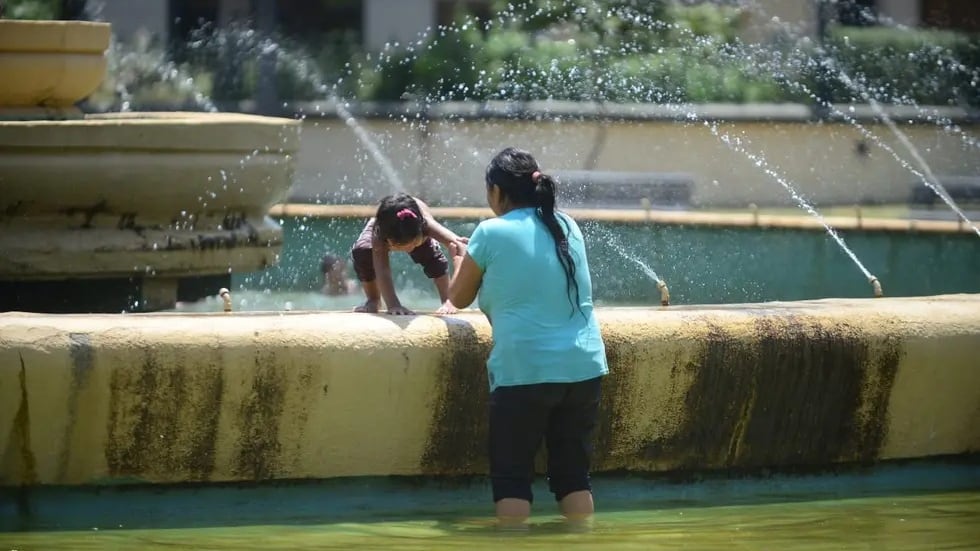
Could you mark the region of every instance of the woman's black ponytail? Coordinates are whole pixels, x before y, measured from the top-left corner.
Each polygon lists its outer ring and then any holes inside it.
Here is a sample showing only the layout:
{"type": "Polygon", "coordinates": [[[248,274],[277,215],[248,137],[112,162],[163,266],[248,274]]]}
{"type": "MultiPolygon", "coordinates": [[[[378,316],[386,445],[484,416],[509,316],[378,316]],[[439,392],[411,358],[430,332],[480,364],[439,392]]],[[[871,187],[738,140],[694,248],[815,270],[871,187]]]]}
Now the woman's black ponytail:
{"type": "Polygon", "coordinates": [[[580,309],[580,293],[576,278],[576,266],[573,258],[570,253],[567,228],[563,228],[556,214],[556,181],[552,176],[535,171],[532,175],[532,180],[536,180],[534,190],[536,213],[545,225],[555,241],[555,250],[566,276],[566,289],[570,300],[574,290],[575,301],[571,304],[575,310],[580,309]]]}

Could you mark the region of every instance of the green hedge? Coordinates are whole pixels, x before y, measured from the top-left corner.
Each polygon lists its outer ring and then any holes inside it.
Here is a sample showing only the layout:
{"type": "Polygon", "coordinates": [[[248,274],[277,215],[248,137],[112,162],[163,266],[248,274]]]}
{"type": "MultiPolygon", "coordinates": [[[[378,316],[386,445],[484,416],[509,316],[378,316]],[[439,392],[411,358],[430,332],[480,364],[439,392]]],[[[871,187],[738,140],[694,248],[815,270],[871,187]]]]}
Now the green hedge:
{"type": "Polygon", "coordinates": [[[431,101],[504,99],[521,100],[545,99],[659,102],[674,101],[776,101],[781,96],[771,76],[755,74],[724,48],[734,43],[740,20],[737,9],[708,5],[688,7],[652,2],[643,10],[625,9],[629,2],[610,2],[613,6],[601,13],[594,13],[574,3],[557,4],[556,13],[541,13],[546,2],[532,3],[527,9],[534,17],[514,16],[510,23],[497,22],[485,31],[462,13],[455,28],[413,52],[402,52],[368,69],[357,77],[361,83],[358,93],[361,99],[394,100],[419,96],[431,101]]]}
{"type": "MultiPolygon", "coordinates": [[[[335,92],[344,97],[375,101],[522,100],[542,99],[627,102],[814,102],[813,93],[836,103],[864,102],[863,90],[880,102],[980,106],[980,37],[951,31],[905,30],[874,27],[832,29],[824,45],[829,56],[820,56],[818,46],[807,40],[748,46],[738,40],[744,15],[738,9],[707,3],[687,6],[661,0],[638,3],[632,0],[527,0],[486,25],[459,11],[453,28],[437,30],[432,39],[414,48],[375,53],[362,52],[358,34],[326,34],[316,39],[276,39],[279,57],[274,76],[282,100],[315,100],[335,92]],[[841,74],[847,75],[860,87],[858,91],[844,83],[841,74]]],[[[196,90],[220,102],[234,102],[253,97],[259,77],[257,59],[268,43],[247,28],[204,29],[190,43],[169,49],[181,77],[161,84],[158,65],[167,63],[168,53],[159,45],[135,44],[113,65],[99,104],[104,105],[115,90],[126,90],[135,110],[143,103],[193,102],[185,75],[193,75],[196,90]]],[[[61,3],[55,0],[7,0],[7,17],[56,17],[61,3]]],[[[506,2],[499,0],[493,9],[502,10],[506,2]]]]}
{"type": "MultiPolygon", "coordinates": [[[[832,30],[826,46],[841,70],[878,100],[891,103],[902,103],[980,105],[980,37],[951,31],[925,30],[903,30],[867,27],[860,28],[840,27],[832,30]]],[[[827,86],[835,102],[863,101],[862,95],[846,86],[838,74],[828,74],[827,86]]]]}
{"type": "Polygon", "coordinates": [[[809,40],[782,45],[746,46],[737,39],[741,19],[738,10],[707,4],[688,7],[674,5],[663,12],[668,24],[648,27],[649,36],[636,40],[637,29],[610,24],[603,30],[584,23],[573,32],[548,33],[546,24],[536,19],[524,24],[496,25],[484,33],[465,23],[419,49],[419,53],[403,52],[358,74],[357,97],[368,100],[398,100],[406,97],[425,98],[430,101],[503,99],[522,100],[542,99],[659,102],[814,102],[813,94],[835,102],[865,102],[864,92],[882,103],[911,103],[939,105],[980,105],[980,43],[977,36],[948,31],[837,27],[829,33],[824,54],[809,40]],[[846,85],[841,75],[847,75],[858,88],[846,85]]]}
{"type": "Polygon", "coordinates": [[[39,20],[54,20],[60,18],[61,14],[61,4],[60,0],[0,0],[0,15],[5,18],[12,19],[39,20]]]}

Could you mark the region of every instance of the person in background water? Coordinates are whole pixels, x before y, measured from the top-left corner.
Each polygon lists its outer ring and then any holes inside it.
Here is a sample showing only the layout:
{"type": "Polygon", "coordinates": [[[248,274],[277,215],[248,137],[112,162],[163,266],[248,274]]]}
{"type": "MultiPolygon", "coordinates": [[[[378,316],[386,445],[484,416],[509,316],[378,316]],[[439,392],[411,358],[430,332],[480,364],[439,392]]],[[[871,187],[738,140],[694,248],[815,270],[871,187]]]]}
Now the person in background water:
{"type": "Polygon", "coordinates": [[[401,304],[395,291],[389,261],[389,252],[407,252],[415,263],[422,266],[425,274],[435,283],[442,305],[435,313],[442,314],[456,313],[456,309],[449,300],[448,260],[438,243],[448,246],[455,244],[465,245],[467,239],[457,235],[438,223],[431,215],[425,203],[406,194],[397,194],[385,197],[381,200],[374,217],[368,221],[351,250],[354,268],[366,296],[366,302],[354,310],[358,312],[378,312],[380,298],[384,300],[388,313],[394,315],[410,315],[415,313],[401,304]]]}
{"type": "Polygon", "coordinates": [[[322,293],[331,296],[347,295],[353,293],[356,289],[357,285],[356,281],[347,278],[347,262],[342,258],[328,253],[323,258],[320,265],[320,269],[323,279],[322,293]]]}
{"type": "Polygon", "coordinates": [[[460,309],[470,305],[479,293],[479,306],[492,325],[493,346],[487,364],[490,387],[489,426],[489,459],[494,503],[499,520],[525,522],[531,511],[535,454],[543,438],[548,451],[547,474],[551,489],[563,515],[570,519],[586,519],[595,512],[590,482],[591,440],[598,412],[601,378],[608,373],[604,342],[593,310],[592,287],[582,231],[572,218],[555,210],[556,179],[541,172],[531,153],[509,147],[496,155],[487,167],[485,176],[487,200],[496,217],[480,223],[466,244],[454,243],[449,247],[455,264],[450,284],[450,301],[460,309]]]}

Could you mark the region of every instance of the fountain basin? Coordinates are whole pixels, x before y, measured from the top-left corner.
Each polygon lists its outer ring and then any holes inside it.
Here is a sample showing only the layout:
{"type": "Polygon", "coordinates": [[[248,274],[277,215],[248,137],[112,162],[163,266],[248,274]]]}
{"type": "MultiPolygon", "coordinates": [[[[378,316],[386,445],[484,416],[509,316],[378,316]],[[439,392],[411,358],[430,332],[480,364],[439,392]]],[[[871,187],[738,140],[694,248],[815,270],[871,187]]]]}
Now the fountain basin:
{"type": "MultiPolygon", "coordinates": [[[[266,215],[270,207],[283,199],[292,181],[293,155],[299,146],[300,123],[292,120],[248,115],[213,113],[124,113],[86,116],[76,120],[0,121],[0,282],[125,277],[175,278],[261,269],[275,262],[282,240],[281,228],[266,215]]],[[[165,300],[161,307],[172,307],[173,300],[165,300]]]]}
{"type": "MultiPolygon", "coordinates": [[[[485,473],[487,385],[485,361],[490,348],[490,328],[482,314],[394,317],[379,315],[316,312],[215,314],[70,315],[0,314],[0,486],[208,482],[398,475],[450,476],[485,473]]],[[[980,449],[980,425],[976,421],[980,382],[975,351],[980,347],[980,295],[949,295],[906,299],[829,300],[675,308],[607,308],[596,310],[607,347],[611,373],[605,380],[596,437],[595,471],[671,472],[714,469],[805,468],[825,469],[844,463],[977,453],[980,449]]]]}
{"type": "Polygon", "coordinates": [[[0,106],[31,108],[38,107],[69,107],[93,92],[102,81],[106,68],[105,50],[109,47],[111,36],[110,24],[70,21],[26,21],[0,20],[0,74],[4,77],[0,92],[0,106]]]}
{"type": "Polygon", "coordinates": [[[82,115],[74,104],[92,92],[104,78],[111,25],[71,21],[0,21],[0,175],[0,309],[56,312],[89,311],[113,312],[172,308],[179,300],[196,300],[230,284],[231,272],[259,270],[275,262],[282,242],[282,229],[266,215],[270,207],[283,199],[292,181],[293,155],[299,147],[299,122],[287,119],[220,113],[129,113],[82,115]]]}

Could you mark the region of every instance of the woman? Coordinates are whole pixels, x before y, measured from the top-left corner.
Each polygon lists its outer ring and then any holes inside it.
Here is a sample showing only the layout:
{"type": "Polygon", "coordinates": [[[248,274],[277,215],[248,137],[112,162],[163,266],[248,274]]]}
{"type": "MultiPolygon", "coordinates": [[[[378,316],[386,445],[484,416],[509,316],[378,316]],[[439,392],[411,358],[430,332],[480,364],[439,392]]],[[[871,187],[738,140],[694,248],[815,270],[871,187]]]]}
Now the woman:
{"type": "Polygon", "coordinates": [[[593,311],[591,282],[582,233],[572,218],[555,210],[555,178],[541,172],[531,153],[509,147],[495,156],[486,169],[487,201],[497,217],[480,223],[467,244],[457,243],[449,246],[454,258],[454,273],[450,283],[450,301],[458,308],[468,307],[479,293],[479,306],[492,325],[494,344],[487,364],[490,384],[489,454],[493,497],[498,518],[524,521],[531,513],[534,456],[543,437],[547,445],[549,486],[566,518],[584,518],[595,512],[589,477],[592,434],[598,410],[601,377],[608,372],[604,345],[593,311]]]}

